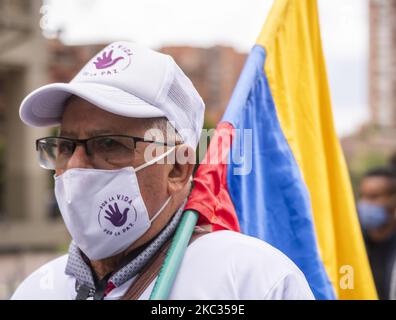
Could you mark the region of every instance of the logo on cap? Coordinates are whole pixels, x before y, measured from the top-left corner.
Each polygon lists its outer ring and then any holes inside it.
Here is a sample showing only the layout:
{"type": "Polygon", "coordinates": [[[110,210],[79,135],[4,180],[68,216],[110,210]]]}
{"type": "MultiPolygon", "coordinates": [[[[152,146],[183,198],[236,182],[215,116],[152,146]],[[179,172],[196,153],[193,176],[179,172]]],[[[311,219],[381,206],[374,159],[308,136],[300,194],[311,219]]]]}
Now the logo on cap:
{"type": "Polygon", "coordinates": [[[92,63],[95,63],[96,69],[105,69],[110,67],[114,65],[120,60],[124,59],[124,57],[120,56],[116,58],[113,61],[112,57],[113,51],[112,49],[108,54],[105,50],[103,53],[102,57],[97,57],[97,61],[92,63]]]}
{"type": "Polygon", "coordinates": [[[128,47],[122,44],[115,43],[107,47],[91,60],[91,62],[86,65],[81,74],[84,77],[88,77],[109,76],[117,74],[121,72],[129,67],[131,63],[132,50],[128,47]]]}

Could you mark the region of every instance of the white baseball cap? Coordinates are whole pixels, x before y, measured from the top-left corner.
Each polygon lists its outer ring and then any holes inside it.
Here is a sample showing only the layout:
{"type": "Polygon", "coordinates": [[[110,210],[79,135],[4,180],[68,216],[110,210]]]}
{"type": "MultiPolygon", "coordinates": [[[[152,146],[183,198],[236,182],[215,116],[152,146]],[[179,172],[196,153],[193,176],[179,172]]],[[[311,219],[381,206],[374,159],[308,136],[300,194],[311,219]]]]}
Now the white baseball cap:
{"type": "Polygon", "coordinates": [[[166,117],[179,133],[185,144],[190,145],[194,150],[198,143],[202,129],[205,105],[202,99],[189,79],[178,66],[171,56],[164,54],[139,46],[135,43],[122,41],[110,44],[89,61],[69,83],[55,83],[43,86],[30,93],[22,102],[20,108],[20,116],[23,122],[31,126],[41,127],[59,125],[64,111],[64,104],[68,97],[75,95],[89,102],[106,111],[122,116],[138,118],[166,117]]]}

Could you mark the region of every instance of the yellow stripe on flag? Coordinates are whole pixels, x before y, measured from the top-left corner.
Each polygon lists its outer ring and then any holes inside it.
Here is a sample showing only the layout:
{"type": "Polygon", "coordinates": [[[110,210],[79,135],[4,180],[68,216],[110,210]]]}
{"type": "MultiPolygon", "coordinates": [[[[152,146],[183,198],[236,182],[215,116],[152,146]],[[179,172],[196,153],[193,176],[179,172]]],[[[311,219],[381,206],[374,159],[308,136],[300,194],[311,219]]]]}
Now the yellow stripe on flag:
{"type": "Polygon", "coordinates": [[[265,48],[267,56],[264,68],[267,76],[281,126],[287,140],[300,167],[309,191],[313,210],[314,221],[321,257],[338,298],[343,299],[376,299],[377,296],[360,229],[347,167],[334,128],[329,89],[321,43],[316,0],[274,0],[274,4],[256,44],[265,48]]]}

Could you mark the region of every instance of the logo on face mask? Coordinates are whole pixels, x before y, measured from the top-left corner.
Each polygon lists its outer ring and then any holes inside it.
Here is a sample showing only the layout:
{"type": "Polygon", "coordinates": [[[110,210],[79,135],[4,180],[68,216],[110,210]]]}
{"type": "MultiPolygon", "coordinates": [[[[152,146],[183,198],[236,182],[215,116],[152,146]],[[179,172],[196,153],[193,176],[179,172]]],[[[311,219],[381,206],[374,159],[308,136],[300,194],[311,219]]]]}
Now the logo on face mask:
{"type": "Polygon", "coordinates": [[[124,225],[127,219],[127,214],[129,210],[129,208],[125,208],[122,214],[120,211],[117,202],[116,203],[115,201],[114,206],[110,205],[108,207],[109,210],[105,210],[106,213],[105,218],[109,220],[115,227],[120,227],[124,225]]]}
{"type": "Polygon", "coordinates": [[[133,226],[137,219],[137,214],[136,210],[132,204],[132,200],[126,195],[117,194],[102,202],[99,208],[98,219],[99,224],[103,231],[105,233],[110,236],[118,236],[123,234],[129,231],[133,226]]]}

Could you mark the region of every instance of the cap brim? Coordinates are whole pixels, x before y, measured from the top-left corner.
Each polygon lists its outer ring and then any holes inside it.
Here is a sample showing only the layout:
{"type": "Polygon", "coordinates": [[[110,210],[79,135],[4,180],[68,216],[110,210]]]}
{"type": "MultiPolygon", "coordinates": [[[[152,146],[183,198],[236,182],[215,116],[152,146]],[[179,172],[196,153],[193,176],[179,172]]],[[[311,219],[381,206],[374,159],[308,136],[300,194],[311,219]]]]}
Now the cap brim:
{"type": "Polygon", "coordinates": [[[161,110],[145,101],[131,94],[119,89],[110,86],[92,83],[77,82],[79,83],[55,83],[44,86],[34,91],[30,94],[22,101],[20,109],[20,116],[23,122],[29,125],[40,127],[60,124],[64,110],[64,103],[69,96],[75,95],[89,102],[102,109],[111,113],[127,117],[144,118],[152,118],[166,116],[161,110]]]}

